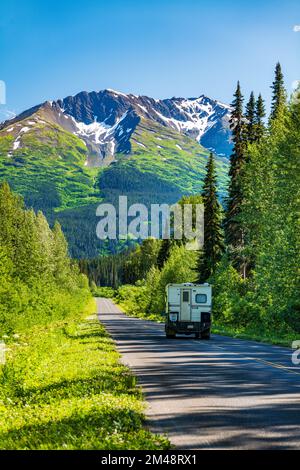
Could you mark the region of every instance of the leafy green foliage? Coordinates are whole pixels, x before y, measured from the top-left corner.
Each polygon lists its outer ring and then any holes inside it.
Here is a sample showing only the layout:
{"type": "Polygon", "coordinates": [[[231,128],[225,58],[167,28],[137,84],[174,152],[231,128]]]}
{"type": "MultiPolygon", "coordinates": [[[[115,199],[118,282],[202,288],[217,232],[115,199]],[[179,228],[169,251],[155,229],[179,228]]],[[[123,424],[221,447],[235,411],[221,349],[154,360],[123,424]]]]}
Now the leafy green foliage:
{"type": "MultiPolygon", "coordinates": [[[[174,239],[175,221],[171,210],[170,212],[170,239],[161,239],[149,238],[144,240],[139,244],[135,241],[134,245],[129,249],[123,251],[115,255],[97,257],[91,260],[83,259],[79,261],[80,270],[89,277],[90,282],[96,286],[110,286],[116,289],[123,284],[134,284],[138,281],[146,278],[151,268],[155,266],[161,270],[169,257],[174,246],[181,246],[191,242],[192,245],[195,240],[189,240],[184,237],[181,239],[174,239]]],[[[193,195],[189,196],[183,196],[178,203],[180,207],[186,204],[192,206],[192,225],[195,229],[196,217],[196,204],[202,204],[203,200],[201,195],[193,195]]],[[[184,235],[183,229],[182,234],[184,235]]]]}
{"type": "Polygon", "coordinates": [[[264,135],[266,130],[265,128],[264,119],[266,115],[264,101],[261,94],[259,94],[255,107],[254,126],[254,141],[259,143],[264,135]]]}
{"type": "MultiPolygon", "coordinates": [[[[143,119],[136,129],[132,136],[132,153],[128,155],[118,155],[118,161],[100,173],[99,186],[109,198],[112,198],[111,190],[116,190],[121,194],[126,194],[136,202],[141,202],[145,204],[163,202],[175,202],[184,194],[195,194],[201,190],[205,173],[205,166],[208,155],[207,151],[193,140],[172,130],[143,119]]],[[[216,164],[218,177],[220,184],[220,193],[224,196],[226,191],[227,173],[227,165],[221,158],[217,158],[216,164]]]]}
{"type": "Polygon", "coordinates": [[[163,239],[160,246],[157,259],[157,265],[159,269],[163,269],[162,268],[167,260],[169,258],[172,245],[172,240],[170,239],[163,239]]]}
{"type": "Polygon", "coordinates": [[[273,92],[272,101],[270,120],[274,120],[281,119],[286,109],[286,100],[287,95],[284,84],[284,78],[281,67],[280,63],[278,62],[275,69],[275,77],[271,87],[273,92]]]}
{"type": "Polygon", "coordinates": [[[162,315],[165,311],[165,290],[168,283],[194,282],[196,278],[196,274],[195,270],[197,254],[193,251],[186,250],[185,246],[174,245],[171,249],[170,254],[161,271],[153,264],[146,274],[145,278],[137,282],[136,285],[125,285],[120,287],[117,292],[115,298],[119,305],[125,310],[127,314],[149,319],[163,321],[162,315]]]}
{"type": "Polygon", "coordinates": [[[221,207],[218,201],[217,196],[215,169],[213,153],[211,153],[207,165],[207,169],[202,196],[204,204],[204,243],[203,250],[200,250],[198,262],[198,282],[205,282],[212,275],[215,270],[217,265],[221,258],[224,251],[224,238],[222,228],[222,218],[221,207]]]}
{"type": "MultiPolygon", "coordinates": [[[[286,93],[281,89],[282,81],[277,65],[275,82],[279,96],[279,100],[280,112],[269,120],[268,129],[263,125],[264,110],[263,99],[259,98],[256,104],[254,125],[257,132],[254,141],[244,141],[241,158],[242,164],[232,168],[230,177],[238,181],[239,203],[235,221],[243,237],[238,252],[232,253],[232,245],[226,246],[226,252],[217,264],[208,280],[213,286],[213,314],[215,331],[240,337],[261,339],[285,345],[298,338],[300,331],[300,305],[299,301],[300,283],[300,167],[300,89],[296,92],[288,106],[281,101],[286,93]],[[244,265],[243,273],[239,268],[244,265]]],[[[119,289],[118,294],[120,301],[126,312],[132,312],[136,315],[149,315],[163,311],[163,289],[167,282],[186,282],[194,280],[189,268],[194,265],[192,260],[187,261],[187,251],[182,247],[172,247],[170,256],[165,256],[167,246],[163,246],[164,263],[150,268],[148,276],[134,286],[126,286],[125,290],[119,289]]],[[[238,87],[236,94],[236,113],[243,124],[242,96],[238,87]]],[[[201,260],[209,263],[209,257],[207,253],[201,260]]],[[[219,226],[212,231],[215,236],[218,232],[219,226]]]]}
{"type": "Polygon", "coordinates": [[[86,278],[68,256],[68,247],[60,226],[57,222],[52,231],[41,211],[36,215],[33,210],[25,210],[21,198],[13,193],[5,182],[0,189],[0,332],[8,351],[6,364],[0,366],[0,445],[2,449],[140,449],[147,448],[152,449],[169,448],[169,443],[165,438],[153,435],[143,428],[143,406],[140,393],[135,386],[135,379],[121,363],[110,338],[94,316],[81,323],[83,310],[87,314],[95,310],[86,278]]]}
{"type": "Polygon", "coordinates": [[[245,132],[246,130],[246,137],[247,141],[251,143],[255,141],[256,137],[255,130],[256,104],[255,97],[253,92],[251,92],[249,100],[246,106],[245,118],[246,118],[246,126],[245,132]]]}
{"type": "MultiPolygon", "coordinates": [[[[228,261],[222,262],[216,274],[210,279],[214,286],[214,308],[218,327],[228,326],[235,332],[267,338],[282,343],[296,339],[300,332],[299,311],[300,271],[300,232],[299,227],[300,205],[300,171],[299,167],[300,157],[299,153],[300,143],[300,107],[298,94],[288,107],[283,108],[270,120],[268,131],[258,142],[247,147],[247,161],[241,175],[241,184],[243,195],[243,201],[239,220],[245,236],[244,257],[248,263],[248,279],[242,280],[228,261]]],[[[275,83],[278,79],[279,70],[277,66],[275,83]]],[[[279,90],[280,99],[285,95],[279,90]]]]}
{"type": "MultiPolygon", "coordinates": [[[[129,203],[143,202],[148,206],[152,203],[174,203],[184,194],[191,194],[200,190],[202,181],[200,176],[204,176],[207,153],[199,144],[177,132],[146,120],[141,121],[132,136],[131,155],[116,155],[116,160],[107,168],[91,168],[87,166],[87,148],[80,139],[53,123],[39,119],[35,126],[20,134],[18,148],[13,148],[16,140],[6,129],[0,131],[0,181],[6,180],[17,193],[23,195],[27,207],[32,207],[36,210],[42,210],[52,226],[57,219],[62,227],[69,244],[71,256],[75,258],[93,258],[100,254],[117,253],[131,246],[131,241],[120,243],[98,240],[96,236],[96,227],[98,220],[96,216],[97,205],[104,200],[117,206],[119,195],[128,195],[129,203]]],[[[222,197],[226,193],[227,171],[227,162],[219,157],[216,164],[222,197]]],[[[22,121],[16,125],[20,129],[26,122],[22,121]]]]}
{"type": "Polygon", "coordinates": [[[0,189],[0,268],[1,278],[0,301],[0,332],[4,333],[23,330],[35,323],[46,323],[53,318],[64,318],[78,309],[80,310],[90,295],[87,279],[69,259],[67,251],[67,245],[59,225],[57,223],[52,231],[42,213],[35,214],[33,210],[25,210],[21,198],[12,193],[8,184],[4,183],[0,189]]]}
{"type": "Polygon", "coordinates": [[[240,174],[244,165],[245,159],[245,121],[243,113],[243,104],[244,98],[241,92],[240,83],[238,82],[234,96],[234,100],[232,103],[233,110],[230,121],[230,126],[232,130],[233,140],[234,145],[232,154],[230,158],[230,166],[229,175],[230,179],[228,193],[225,222],[225,229],[226,241],[234,255],[236,264],[239,264],[237,257],[235,252],[240,250],[243,243],[243,235],[239,219],[241,209],[242,199],[241,181],[240,174]]]}
{"type": "Polygon", "coordinates": [[[50,123],[45,126],[41,124],[35,126],[34,130],[24,133],[22,137],[22,146],[12,151],[12,136],[4,136],[4,130],[0,136],[0,179],[7,181],[16,192],[23,195],[27,206],[42,210],[75,207],[97,201],[98,194],[93,187],[95,171],[84,166],[87,155],[86,147],[80,139],[65,131],[60,127],[50,123]]]}
{"type": "MultiPolygon", "coordinates": [[[[143,428],[144,420],[144,408],[140,391],[136,387],[136,379],[125,366],[119,362],[119,355],[116,351],[113,343],[95,316],[78,322],[78,312],[75,317],[66,320],[52,322],[45,326],[35,326],[20,335],[6,339],[10,348],[9,358],[0,375],[0,445],[2,449],[54,449],[168,449],[170,444],[164,437],[156,436],[143,428]]],[[[92,303],[86,310],[85,315],[95,307],[92,303]]]]}
{"type": "Polygon", "coordinates": [[[136,247],[129,255],[127,259],[125,259],[123,270],[123,277],[126,283],[133,283],[138,280],[144,279],[152,266],[156,265],[161,242],[151,238],[144,240],[142,244],[136,247]]]}
{"type": "Polygon", "coordinates": [[[114,297],[115,293],[114,289],[110,287],[99,287],[94,283],[92,283],[91,287],[93,295],[96,297],[109,298],[110,298],[114,297]]]}

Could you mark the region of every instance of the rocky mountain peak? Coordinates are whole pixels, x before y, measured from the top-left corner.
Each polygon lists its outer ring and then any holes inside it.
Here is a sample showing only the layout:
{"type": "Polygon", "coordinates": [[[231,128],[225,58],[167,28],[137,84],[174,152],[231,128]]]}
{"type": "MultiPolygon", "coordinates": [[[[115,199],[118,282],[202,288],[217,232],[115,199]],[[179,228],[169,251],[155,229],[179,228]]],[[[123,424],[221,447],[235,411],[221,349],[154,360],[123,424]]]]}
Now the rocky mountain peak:
{"type": "Polygon", "coordinates": [[[90,92],[83,91],[75,95],[53,101],[48,101],[24,112],[12,120],[4,123],[2,127],[27,118],[37,113],[41,118],[59,125],[83,140],[89,151],[90,159],[87,164],[99,166],[111,162],[116,153],[130,153],[131,147],[131,137],[141,120],[150,121],[163,127],[171,128],[180,133],[190,137],[217,154],[225,157],[229,156],[231,149],[229,121],[231,107],[203,95],[189,98],[179,97],[174,97],[166,99],[155,99],[147,96],[127,94],[111,89],[105,89],[98,92],[94,91],[90,92]]]}

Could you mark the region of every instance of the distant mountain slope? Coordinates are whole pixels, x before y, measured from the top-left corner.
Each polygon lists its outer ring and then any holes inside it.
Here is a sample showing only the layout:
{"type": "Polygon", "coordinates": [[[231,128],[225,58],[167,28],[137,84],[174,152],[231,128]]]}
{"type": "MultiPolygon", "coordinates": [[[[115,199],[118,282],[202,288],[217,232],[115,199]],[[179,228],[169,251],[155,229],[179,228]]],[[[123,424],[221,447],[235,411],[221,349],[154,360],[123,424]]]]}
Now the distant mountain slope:
{"type": "Polygon", "coordinates": [[[229,156],[231,148],[229,123],[230,107],[203,95],[197,98],[175,98],[158,100],[145,96],[126,94],[112,90],[104,90],[99,92],[82,92],[64,99],[45,103],[26,111],[9,122],[4,123],[4,127],[29,117],[37,112],[47,120],[51,120],[65,129],[81,138],[87,145],[89,156],[88,165],[97,166],[109,164],[113,156],[117,153],[131,153],[131,135],[142,118],[155,122],[165,127],[171,128],[192,138],[208,149],[221,156],[229,156]]]}
{"type": "MultiPolygon", "coordinates": [[[[228,107],[202,97],[187,104],[189,100],[175,99],[160,101],[145,97],[137,97],[106,90],[99,93],[84,93],[58,101],[43,103],[4,123],[0,131],[0,180],[7,180],[15,190],[24,196],[27,205],[44,211],[50,220],[59,219],[70,242],[71,254],[76,257],[94,256],[104,247],[110,251],[121,248],[113,243],[103,243],[96,239],[95,230],[97,221],[95,211],[98,203],[102,200],[116,202],[119,195],[127,194],[131,202],[156,203],[173,203],[183,195],[199,192],[202,186],[208,152],[200,143],[215,126],[216,131],[215,140],[219,140],[223,131],[222,120],[228,119],[228,107]]],[[[228,163],[226,157],[216,157],[220,195],[225,195],[228,163]]]]}
{"type": "MultiPolygon", "coordinates": [[[[175,200],[183,194],[190,194],[201,191],[208,151],[188,137],[170,128],[163,127],[155,122],[142,118],[131,137],[131,155],[118,155],[118,160],[102,171],[99,179],[101,190],[108,192],[114,189],[126,193],[152,193],[151,201],[155,202],[161,191],[163,197],[168,193],[176,192],[175,200]]],[[[216,161],[220,192],[221,197],[225,194],[225,185],[227,174],[227,161],[217,156],[216,161]]]]}
{"type": "Polygon", "coordinates": [[[122,93],[112,90],[103,90],[98,93],[94,92],[90,93],[84,92],[57,101],[56,104],[67,114],[73,117],[78,124],[77,135],[98,146],[103,156],[117,152],[130,152],[131,136],[141,117],[176,130],[189,136],[217,154],[224,156],[229,156],[231,149],[229,123],[230,107],[203,95],[197,98],[175,98],[159,100],[148,97],[122,93]]]}

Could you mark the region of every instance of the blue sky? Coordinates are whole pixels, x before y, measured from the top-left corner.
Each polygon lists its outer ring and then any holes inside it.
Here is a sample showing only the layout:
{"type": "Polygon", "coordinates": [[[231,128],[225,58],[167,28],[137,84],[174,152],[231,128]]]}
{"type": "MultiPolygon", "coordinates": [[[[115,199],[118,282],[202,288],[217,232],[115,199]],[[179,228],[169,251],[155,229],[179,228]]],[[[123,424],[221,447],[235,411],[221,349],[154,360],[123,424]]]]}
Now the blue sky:
{"type": "Polygon", "coordinates": [[[275,63],[279,60],[284,70],[287,88],[290,92],[292,82],[300,78],[300,31],[294,32],[293,27],[300,24],[300,0],[265,0],[261,1],[199,0],[127,0],[88,0],[84,1],[56,0],[10,0],[1,6],[0,27],[0,54],[1,60],[0,79],[5,81],[7,89],[7,104],[0,106],[0,120],[6,111],[19,112],[44,100],[60,98],[84,90],[88,91],[112,88],[125,92],[149,95],[158,98],[177,96],[198,96],[203,93],[229,103],[238,78],[246,95],[253,89],[255,93],[262,92],[268,104],[275,63]]]}

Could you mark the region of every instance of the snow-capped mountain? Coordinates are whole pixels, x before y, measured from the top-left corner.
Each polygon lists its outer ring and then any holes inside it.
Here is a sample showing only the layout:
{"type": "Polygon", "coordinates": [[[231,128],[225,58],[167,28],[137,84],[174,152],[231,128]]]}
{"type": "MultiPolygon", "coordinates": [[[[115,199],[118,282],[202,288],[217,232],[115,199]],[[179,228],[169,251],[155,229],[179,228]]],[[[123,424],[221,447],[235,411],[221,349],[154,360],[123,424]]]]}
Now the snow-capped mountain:
{"type": "MultiPolygon", "coordinates": [[[[217,154],[215,160],[219,197],[226,196],[228,165],[227,156],[230,152],[229,107],[204,96],[196,98],[175,98],[159,100],[144,96],[127,95],[110,89],[98,92],[85,92],[56,101],[47,101],[28,110],[0,125],[0,184],[4,179],[23,197],[27,207],[45,211],[51,223],[58,219],[68,239],[72,255],[77,258],[96,257],[102,249],[108,249],[96,238],[96,208],[101,200],[117,205],[119,195],[126,195],[130,203],[142,203],[148,207],[152,204],[175,203],[184,195],[199,194],[203,189],[209,147],[217,154]]],[[[116,249],[110,245],[109,250],[116,249]]]]}
{"type": "Polygon", "coordinates": [[[1,128],[9,128],[11,133],[15,134],[14,149],[22,145],[22,133],[26,132],[36,123],[46,121],[53,122],[82,139],[87,147],[89,155],[87,166],[100,166],[109,164],[117,153],[130,154],[132,135],[142,120],[147,127],[147,122],[152,121],[164,127],[172,128],[179,133],[187,135],[218,155],[225,157],[229,155],[231,149],[229,124],[230,110],[229,106],[202,95],[197,98],[175,98],[159,100],[148,97],[122,93],[110,89],[97,92],[81,92],[74,96],[70,96],[56,101],[49,101],[35,107],[4,123],[1,128]],[[20,121],[24,121],[22,129],[13,126],[20,121]]]}

